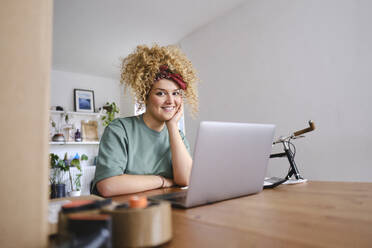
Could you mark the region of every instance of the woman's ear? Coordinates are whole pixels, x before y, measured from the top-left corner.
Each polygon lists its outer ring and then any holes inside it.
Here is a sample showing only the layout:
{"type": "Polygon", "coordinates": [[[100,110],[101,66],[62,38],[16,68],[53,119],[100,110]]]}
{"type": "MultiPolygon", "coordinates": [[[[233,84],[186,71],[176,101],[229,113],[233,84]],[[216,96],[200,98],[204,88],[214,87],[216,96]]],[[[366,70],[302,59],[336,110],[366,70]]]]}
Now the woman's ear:
{"type": "Polygon", "coordinates": [[[144,103],[146,106],[146,103],[149,97],[151,92],[152,86],[151,86],[149,90],[148,88],[147,94],[146,94],[144,103]]]}

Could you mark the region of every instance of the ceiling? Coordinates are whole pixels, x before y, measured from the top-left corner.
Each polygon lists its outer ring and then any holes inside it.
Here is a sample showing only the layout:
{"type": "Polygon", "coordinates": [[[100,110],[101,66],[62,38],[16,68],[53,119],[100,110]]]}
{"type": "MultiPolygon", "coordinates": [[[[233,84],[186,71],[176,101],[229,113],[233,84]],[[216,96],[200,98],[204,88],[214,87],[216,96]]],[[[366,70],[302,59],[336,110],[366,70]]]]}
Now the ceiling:
{"type": "Polygon", "coordinates": [[[161,45],[175,44],[191,33],[241,4],[247,0],[127,0],[54,0],[53,35],[53,69],[58,70],[82,73],[119,79],[120,58],[124,57],[139,44],[151,44],[155,42],[161,45]]]}

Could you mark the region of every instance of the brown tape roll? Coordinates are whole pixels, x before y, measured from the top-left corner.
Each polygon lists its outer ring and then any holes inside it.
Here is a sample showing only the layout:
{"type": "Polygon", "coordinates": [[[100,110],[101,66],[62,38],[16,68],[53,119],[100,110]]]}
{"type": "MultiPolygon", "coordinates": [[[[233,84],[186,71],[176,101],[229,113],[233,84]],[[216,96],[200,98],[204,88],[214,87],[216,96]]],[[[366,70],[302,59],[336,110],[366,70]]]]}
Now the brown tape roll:
{"type": "Polygon", "coordinates": [[[140,247],[157,246],[165,243],[172,239],[172,234],[171,205],[167,202],[160,201],[158,202],[150,202],[149,206],[145,208],[120,208],[115,209],[112,205],[101,210],[101,213],[106,214],[111,214],[113,223],[112,229],[113,243],[113,247],[140,247]]]}

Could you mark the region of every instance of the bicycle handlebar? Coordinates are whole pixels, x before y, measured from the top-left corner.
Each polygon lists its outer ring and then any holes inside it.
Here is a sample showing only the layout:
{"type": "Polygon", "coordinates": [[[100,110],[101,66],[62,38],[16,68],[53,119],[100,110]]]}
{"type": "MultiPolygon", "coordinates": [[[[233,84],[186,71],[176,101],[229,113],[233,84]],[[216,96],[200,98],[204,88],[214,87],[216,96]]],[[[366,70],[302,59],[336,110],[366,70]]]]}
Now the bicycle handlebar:
{"type": "Polygon", "coordinates": [[[293,135],[295,136],[299,136],[300,135],[314,130],[315,129],[315,125],[313,121],[311,119],[309,122],[309,127],[295,132],[294,133],[293,135]]]}
{"type": "Polygon", "coordinates": [[[308,132],[315,130],[315,125],[313,121],[311,119],[309,122],[309,127],[301,130],[299,130],[290,135],[286,137],[281,136],[275,141],[272,143],[275,144],[280,143],[285,141],[286,140],[294,138],[308,132]]]}

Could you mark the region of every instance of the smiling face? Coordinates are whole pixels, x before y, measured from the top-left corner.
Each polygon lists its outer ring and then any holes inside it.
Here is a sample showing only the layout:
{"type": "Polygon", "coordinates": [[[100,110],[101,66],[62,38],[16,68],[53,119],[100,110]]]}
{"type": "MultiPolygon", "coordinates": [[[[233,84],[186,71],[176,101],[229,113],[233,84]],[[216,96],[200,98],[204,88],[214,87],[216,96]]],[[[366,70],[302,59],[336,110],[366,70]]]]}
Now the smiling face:
{"type": "Polygon", "coordinates": [[[182,101],[181,92],[180,87],[174,82],[170,80],[166,79],[162,79],[153,84],[151,89],[147,98],[146,103],[146,111],[145,115],[154,122],[158,122],[155,124],[164,124],[164,122],[170,120],[174,116],[178,109],[182,101]]]}

